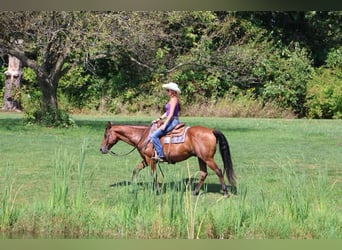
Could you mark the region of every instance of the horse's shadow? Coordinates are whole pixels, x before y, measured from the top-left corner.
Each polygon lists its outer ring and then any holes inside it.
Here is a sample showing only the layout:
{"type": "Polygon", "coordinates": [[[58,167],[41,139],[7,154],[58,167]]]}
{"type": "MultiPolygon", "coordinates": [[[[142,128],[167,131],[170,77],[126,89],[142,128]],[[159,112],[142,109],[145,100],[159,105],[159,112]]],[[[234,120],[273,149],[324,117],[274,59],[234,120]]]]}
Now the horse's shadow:
{"type": "MultiPolygon", "coordinates": [[[[182,193],[188,190],[192,192],[194,191],[196,186],[198,183],[198,179],[194,178],[185,178],[180,181],[174,181],[159,183],[159,188],[157,194],[164,194],[168,192],[178,192],[182,193]]],[[[109,186],[112,188],[130,186],[134,186],[138,187],[143,190],[152,189],[157,191],[155,187],[152,182],[140,182],[124,181],[114,183],[109,186]]],[[[216,184],[210,183],[208,184],[204,183],[201,189],[201,193],[222,193],[221,184],[216,184]]],[[[230,186],[226,186],[231,193],[236,194],[236,189],[230,186]]]]}

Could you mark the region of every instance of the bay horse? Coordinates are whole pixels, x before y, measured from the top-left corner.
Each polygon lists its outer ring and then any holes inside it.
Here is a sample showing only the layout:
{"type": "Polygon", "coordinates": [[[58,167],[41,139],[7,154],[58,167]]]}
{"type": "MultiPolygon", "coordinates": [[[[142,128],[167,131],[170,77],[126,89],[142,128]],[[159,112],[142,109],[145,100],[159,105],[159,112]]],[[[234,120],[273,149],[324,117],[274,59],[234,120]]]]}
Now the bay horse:
{"type": "MultiPolygon", "coordinates": [[[[224,180],[224,176],[214,159],[216,151],[217,144],[219,144],[220,151],[223,162],[224,169],[228,180],[232,188],[232,192],[236,193],[236,184],[228,141],[222,132],[201,126],[192,126],[187,129],[184,142],[175,144],[176,143],[164,144],[165,136],[161,137],[161,142],[163,146],[164,155],[169,163],[174,163],[183,161],[193,156],[198,158],[200,173],[200,179],[193,193],[197,196],[207,176],[207,165],[215,172],[218,177],[223,192],[225,197],[229,197],[228,191],[224,180]]],[[[100,152],[104,154],[108,153],[111,148],[119,141],[123,141],[137,149],[142,158],[142,160],[133,171],[133,179],[145,167],[150,166],[154,179],[154,183],[158,184],[156,178],[156,166],[157,162],[152,157],[156,154],[153,145],[150,141],[151,130],[156,128],[157,124],[151,124],[150,126],[136,125],[115,125],[108,121],[104,134],[104,137],[101,144],[100,152]]]]}

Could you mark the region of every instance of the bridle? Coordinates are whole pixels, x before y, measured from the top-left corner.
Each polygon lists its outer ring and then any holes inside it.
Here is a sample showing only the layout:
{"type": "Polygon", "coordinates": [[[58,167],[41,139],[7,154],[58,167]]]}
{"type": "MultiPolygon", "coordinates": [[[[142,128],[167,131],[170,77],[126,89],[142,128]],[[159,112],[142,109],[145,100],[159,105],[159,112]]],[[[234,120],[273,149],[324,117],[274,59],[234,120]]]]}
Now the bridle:
{"type": "MultiPolygon", "coordinates": [[[[151,130],[151,126],[154,124],[152,122],[145,130],[142,135],[139,141],[134,148],[129,151],[129,152],[122,154],[115,153],[114,151],[110,150],[111,156],[115,157],[116,156],[120,156],[118,157],[125,156],[126,156],[133,152],[136,148],[137,149],[139,144],[140,144],[146,133],[146,131],[150,131],[151,130]]],[[[160,170],[163,177],[164,177],[164,174],[159,163],[159,161],[157,164],[160,170]]],[[[147,140],[145,144],[144,143],[143,148],[147,146],[150,140],[151,139],[147,140]]],[[[146,164],[144,161],[144,165],[146,164]]]]}
{"type": "MultiPolygon", "coordinates": [[[[110,150],[110,152],[113,157],[118,156],[126,156],[133,152],[136,148],[137,149],[139,144],[140,144],[146,133],[146,130],[147,132],[150,128],[152,124],[146,128],[142,135],[140,139],[134,148],[129,151],[129,152],[122,154],[115,153],[114,151],[110,150]]],[[[145,147],[147,146],[148,142],[149,141],[147,141],[144,146],[145,147]]]]}
{"type": "Polygon", "coordinates": [[[127,153],[121,154],[115,153],[114,151],[110,150],[111,155],[114,156],[124,156],[128,155],[134,151],[136,149],[137,149],[136,145],[134,148],[127,153]]]}

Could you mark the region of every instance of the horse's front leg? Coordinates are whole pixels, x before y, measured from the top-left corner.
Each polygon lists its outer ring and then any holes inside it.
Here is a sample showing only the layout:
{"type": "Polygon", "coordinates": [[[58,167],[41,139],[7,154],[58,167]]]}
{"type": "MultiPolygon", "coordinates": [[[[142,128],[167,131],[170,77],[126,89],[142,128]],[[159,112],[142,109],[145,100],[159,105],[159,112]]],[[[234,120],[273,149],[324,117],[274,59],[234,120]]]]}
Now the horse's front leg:
{"type": "Polygon", "coordinates": [[[160,193],[160,187],[158,182],[156,165],[156,161],[151,159],[147,160],[148,163],[151,168],[151,175],[153,179],[153,187],[157,195],[158,194],[160,193]]]}
{"type": "Polygon", "coordinates": [[[132,176],[132,182],[135,182],[138,175],[140,171],[146,167],[146,164],[144,160],[140,162],[133,171],[132,176]]]}

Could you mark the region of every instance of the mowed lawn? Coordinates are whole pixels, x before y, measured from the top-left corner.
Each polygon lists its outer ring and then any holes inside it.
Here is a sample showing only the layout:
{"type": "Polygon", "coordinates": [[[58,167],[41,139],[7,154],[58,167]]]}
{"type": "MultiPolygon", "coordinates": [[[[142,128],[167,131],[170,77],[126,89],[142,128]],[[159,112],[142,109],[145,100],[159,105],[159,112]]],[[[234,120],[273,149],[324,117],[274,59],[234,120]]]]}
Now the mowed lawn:
{"type": "MultiPolygon", "coordinates": [[[[162,164],[158,172],[163,189],[161,195],[154,194],[150,169],[144,169],[140,174],[136,183],[131,182],[132,169],[139,163],[140,157],[137,151],[122,157],[101,154],[99,150],[107,121],[123,124],[148,124],[155,117],[137,116],[119,116],[75,115],[77,128],[47,128],[23,125],[22,114],[0,113],[0,196],[2,205],[0,209],[0,231],[3,237],[21,238],[26,237],[53,238],[203,238],[342,238],[342,201],[342,120],[259,119],[182,117],[182,121],[189,125],[202,125],[222,131],[228,139],[238,185],[238,194],[223,200],[217,176],[210,170],[204,186],[199,196],[191,196],[189,179],[197,182],[199,171],[196,157],[174,165],[162,164]]],[[[120,141],[113,149],[117,154],[125,154],[133,148],[120,141]]],[[[215,158],[222,168],[222,161],[218,152],[215,158]]]]}

